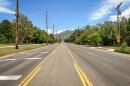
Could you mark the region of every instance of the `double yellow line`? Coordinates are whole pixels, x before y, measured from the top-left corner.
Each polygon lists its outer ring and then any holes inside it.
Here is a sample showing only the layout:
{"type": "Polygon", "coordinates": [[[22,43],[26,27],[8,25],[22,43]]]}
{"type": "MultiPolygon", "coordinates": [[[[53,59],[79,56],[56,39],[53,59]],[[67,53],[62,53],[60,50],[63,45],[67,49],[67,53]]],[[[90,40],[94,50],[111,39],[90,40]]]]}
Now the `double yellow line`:
{"type": "Polygon", "coordinates": [[[67,46],[67,50],[74,62],[74,66],[78,74],[80,79],[82,82],[83,86],[93,86],[93,85],[90,80],[80,67],[76,61],[74,57],[68,48],[67,46]]]}
{"type": "Polygon", "coordinates": [[[27,86],[34,76],[39,72],[42,67],[42,65],[53,53],[58,47],[53,51],[53,52],[46,57],[47,58],[43,60],[31,73],[26,77],[24,77],[26,78],[22,80],[18,85],[19,86],[27,86]]]}

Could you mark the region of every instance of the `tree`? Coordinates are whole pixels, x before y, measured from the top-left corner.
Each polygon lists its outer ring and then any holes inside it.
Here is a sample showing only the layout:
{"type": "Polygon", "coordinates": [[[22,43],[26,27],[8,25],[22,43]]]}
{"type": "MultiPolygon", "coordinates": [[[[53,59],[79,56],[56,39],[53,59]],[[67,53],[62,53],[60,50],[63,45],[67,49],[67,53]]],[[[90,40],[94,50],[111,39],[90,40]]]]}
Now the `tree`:
{"type": "Polygon", "coordinates": [[[92,33],[92,34],[88,36],[88,42],[92,45],[93,45],[97,46],[101,41],[101,39],[98,33],[99,32],[96,32],[92,33]]]}
{"type": "Polygon", "coordinates": [[[116,35],[116,24],[110,21],[105,21],[107,22],[104,22],[103,26],[102,24],[100,31],[99,29],[99,34],[102,39],[102,44],[106,46],[113,46],[114,44],[115,39],[116,35]]]}
{"type": "Polygon", "coordinates": [[[34,28],[34,32],[32,40],[33,43],[42,43],[46,42],[46,37],[45,39],[46,35],[46,34],[44,30],[42,30],[39,28],[35,26],[34,28]]]}
{"type": "Polygon", "coordinates": [[[14,30],[11,25],[11,22],[7,20],[3,20],[0,25],[0,30],[1,36],[0,34],[1,37],[1,41],[2,39],[4,43],[8,43],[6,42],[11,43],[14,38],[14,30]]]}
{"type": "MultiPolygon", "coordinates": [[[[19,24],[19,37],[20,41],[19,39],[20,43],[30,43],[31,41],[31,39],[33,35],[34,31],[32,22],[29,20],[28,20],[27,16],[26,16],[23,14],[20,15],[19,24]]],[[[14,23],[17,23],[15,21],[14,19],[14,23]]]]}

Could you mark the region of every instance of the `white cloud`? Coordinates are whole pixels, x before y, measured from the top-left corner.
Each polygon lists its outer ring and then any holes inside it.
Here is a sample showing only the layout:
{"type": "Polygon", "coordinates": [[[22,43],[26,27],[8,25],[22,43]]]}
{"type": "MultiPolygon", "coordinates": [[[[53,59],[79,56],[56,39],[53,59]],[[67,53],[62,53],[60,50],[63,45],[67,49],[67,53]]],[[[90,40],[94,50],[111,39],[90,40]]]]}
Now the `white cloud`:
{"type": "Polygon", "coordinates": [[[63,32],[64,31],[66,30],[60,30],[56,32],[58,33],[56,34],[59,34],[63,32]]]}
{"type": "Polygon", "coordinates": [[[125,6],[129,1],[130,3],[130,0],[123,0],[124,1],[121,0],[104,0],[100,5],[99,9],[97,6],[98,10],[97,8],[96,11],[93,13],[91,18],[90,19],[92,20],[96,20],[100,19],[104,17],[112,12],[112,9],[116,9],[114,8],[122,1],[123,3],[122,7],[123,6],[125,6]]]}
{"type": "Polygon", "coordinates": [[[48,34],[51,34],[52,32],[52,30],[50,29],[48,29],[48,34]]]}
{"type": "MultiPolygon", "coordinates": [[[[122,13],[122,16],[126,17],[127,19],[130,15],[130,7],[126,8],[122,13]]],[[[116,15],[112,15],[112,17],[111,15],[109,20],[112,21],[117,21],[117,16],[116,15]]]]}
{"type": "MultiPolygon", "coordinates": [[[[51,30],[53,29],[48,29],[48,34],[50,34],[54,32],[51,30]]],[[[57,34],[59,34],[64,31],[66,30],[59,30],[58,29],[57,34]]],[[[56,32],[54,33],[55,34],[56,34],[56,32]]]]}
{"type": "Polygon", "coordinates": [[[11,3],[7,0],[0,0],[0,13],[15,14],[15,11],[10,10],[8,7],[10,4],[11,3]]]}
{"type": "Polygon", "coordinates": [[[9,9],[4,7],[0,7],[0,13],[4,13],[11,14],[15,14],[15,12],[9,9]]]}

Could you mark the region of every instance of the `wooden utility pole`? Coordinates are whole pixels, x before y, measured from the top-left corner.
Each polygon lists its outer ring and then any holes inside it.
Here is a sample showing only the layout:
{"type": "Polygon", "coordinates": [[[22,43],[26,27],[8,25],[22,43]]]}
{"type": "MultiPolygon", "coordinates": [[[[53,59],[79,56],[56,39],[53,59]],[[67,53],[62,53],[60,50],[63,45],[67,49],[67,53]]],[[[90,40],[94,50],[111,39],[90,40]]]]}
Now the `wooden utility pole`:
{"type": "Polygon", "coordinates": [[[117,25],[118,31],[118,35],[120,35],[120,17],[119,16],[121,15],[120,6],[122,5],[122,1],[117,7],[116,9],[117,11],[117,25]]]}
{"type": "Polygon", "coordinates": [[[122,1],[117,7],[116,9],[117,11],[117,34],[116,38],[118,43],[118,48],[120,45],[120,37],[121,39],[120,32],[120,17],[119,16],[121,15],[120,6],[122,5],[122,1]]]}
{"type": "Polygon", "coordinates": [[[16,0],[16,49],[20,48],[18,47],[19,39],[19,23],[18,25],[19,19],[19,0],[16,0]]]}
{"type": "Polygon", "coordinates": [[[48,12],[46,10],[46,32],[47,42],[46,40],[48,46],[48,12]]]}

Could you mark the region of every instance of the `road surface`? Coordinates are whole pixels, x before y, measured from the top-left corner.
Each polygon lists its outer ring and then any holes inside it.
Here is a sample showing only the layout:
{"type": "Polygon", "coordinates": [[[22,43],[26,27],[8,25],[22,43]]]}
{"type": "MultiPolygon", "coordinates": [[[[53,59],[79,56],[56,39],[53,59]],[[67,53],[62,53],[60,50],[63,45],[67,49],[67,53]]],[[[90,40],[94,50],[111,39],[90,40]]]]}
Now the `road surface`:
{"type": "Polygon", "coordinates": [[[109,51],[106,51],[89,47],[80,46],[72,44],[66,44],[62,43],[64,44],[56,44],[41,48],[17,55],[12,56],[8,58],[2,59],[0,61],[0,86],[130,86],[130,55],[121,54],[109,51]]]}

